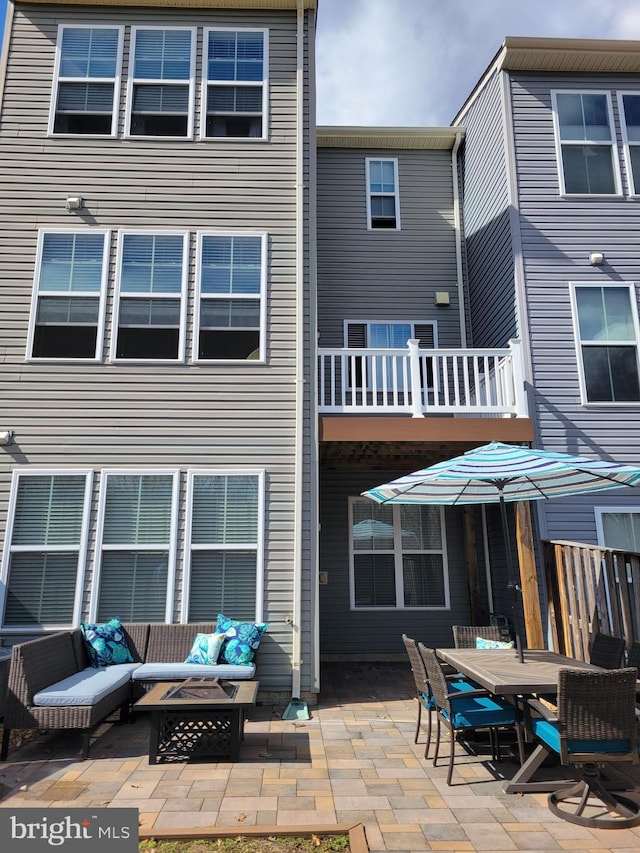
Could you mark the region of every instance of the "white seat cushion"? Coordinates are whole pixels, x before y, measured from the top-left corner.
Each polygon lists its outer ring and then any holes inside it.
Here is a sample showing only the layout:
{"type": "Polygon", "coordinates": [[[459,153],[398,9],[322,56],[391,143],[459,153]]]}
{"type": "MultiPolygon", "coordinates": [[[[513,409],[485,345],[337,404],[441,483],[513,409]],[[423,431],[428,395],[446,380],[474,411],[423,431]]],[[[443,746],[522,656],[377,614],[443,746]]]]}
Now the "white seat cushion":
{"type": "Polygon", "coordinates": [[[254,664],[247,666],[223,664],[210,665],[202,664],[190,664],[183,662],[158,662],[141,664],[132,674],[133,680],[145,681],[182,680],[192,677],[217,677],[230,680],[239,680],[252,679],[257,671],[254,664]]]}
{"type": "Polygon", "coordinates": [[[34,705],[43,706],[61,706],[94,705],[110,693],[129,682],[133,671],[140,665],[139,664],[121,664],[98,668],[88,667],[68,677],[45,688],[34,695],[34,705]]]}

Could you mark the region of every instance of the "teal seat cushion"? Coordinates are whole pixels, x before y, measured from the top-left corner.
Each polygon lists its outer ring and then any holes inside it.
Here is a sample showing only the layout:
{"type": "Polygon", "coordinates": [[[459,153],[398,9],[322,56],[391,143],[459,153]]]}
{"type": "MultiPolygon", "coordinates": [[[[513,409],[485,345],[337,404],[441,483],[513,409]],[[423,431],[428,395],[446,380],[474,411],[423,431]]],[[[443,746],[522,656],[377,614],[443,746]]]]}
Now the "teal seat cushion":
{"type": "Polygon", "coordinates": [[[452,715],[452,723],[455,728],[479,728],[484,726],[509,725],[518,722],[518,715],[514,706],[493,696],[465,698],[463,694],[460,698],[451,699],[452,715]]]}
{"type": "MultiPolygon", "coordinates": [[[[567,739],[567,748],[570,753],[595,753],[599,752],[608,754],[627,753],[630,747],[629,740],[583,740],[567,739]]],[[[534,734],[555,752],[560,753],[560,737],[557,724],[547,720],[534,718],[531,722],[531,727],[534,734]]]]}
{"type": "Polygon", "coordinates": [[[133,672],[140,664],[133,663],[107,666],[98,668],[88,667],[37,692],[33,699],[34,705],[41,706],[91,706],[96,704],[115,690],[129,683],[133,672]]]}

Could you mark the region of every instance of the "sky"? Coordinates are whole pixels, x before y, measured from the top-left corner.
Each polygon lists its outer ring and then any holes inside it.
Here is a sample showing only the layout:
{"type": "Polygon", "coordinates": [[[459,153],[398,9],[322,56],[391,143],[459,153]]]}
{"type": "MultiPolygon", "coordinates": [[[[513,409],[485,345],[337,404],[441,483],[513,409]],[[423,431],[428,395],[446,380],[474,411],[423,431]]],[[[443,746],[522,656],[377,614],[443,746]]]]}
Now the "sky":
{"type": "MultiPolygon", "coordinates": [[[[640,39],[640,0],[319,0],[317,41],[317,120],[319,124],[353,125],[448,126],[461,105],[498,50],[505,36],[537,36],[640,39]]],[[[0,0],[0,29],[4,20],[6,0],[0,0]]]]}

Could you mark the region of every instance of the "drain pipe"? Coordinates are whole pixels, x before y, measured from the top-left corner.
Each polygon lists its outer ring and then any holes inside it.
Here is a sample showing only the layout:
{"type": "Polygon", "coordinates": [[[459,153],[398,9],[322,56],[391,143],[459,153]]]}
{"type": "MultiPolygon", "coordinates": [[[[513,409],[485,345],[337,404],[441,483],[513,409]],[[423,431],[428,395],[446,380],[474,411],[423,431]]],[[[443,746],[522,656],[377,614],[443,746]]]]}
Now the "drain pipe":
{"type": "Polygon", "coordinates": [[[295,458],[293,560],[292,621],[292,699],[299,700],[301,689],[301,653],[302,643],[301,630],[302,608],[302,528],[303,524],[304,434],[304,330],[305,326],[304,307],[304,92],[304,15],[303,0],[297,0],[297,48],[296,71],[296,325],[295,410],[295,458]]]}

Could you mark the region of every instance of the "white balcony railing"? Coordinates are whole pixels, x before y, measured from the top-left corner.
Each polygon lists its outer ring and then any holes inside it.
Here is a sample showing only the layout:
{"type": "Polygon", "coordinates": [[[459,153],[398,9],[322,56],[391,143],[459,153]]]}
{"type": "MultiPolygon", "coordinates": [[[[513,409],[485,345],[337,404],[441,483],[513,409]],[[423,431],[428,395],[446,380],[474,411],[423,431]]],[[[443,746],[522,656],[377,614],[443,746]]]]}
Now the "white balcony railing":
{"type": "Polygon", "coordinates": [[[514,339],[506,349],[419,349],[418,341],[408,340],[406,349],[371,349],[365,348],[319,349],[319,412],[324,413],[344,413],[381,414],[404,413],[417,417],[436,414],[450,414],[474,416],[528,417],[524,386],[520,343],[514,339]]]}

